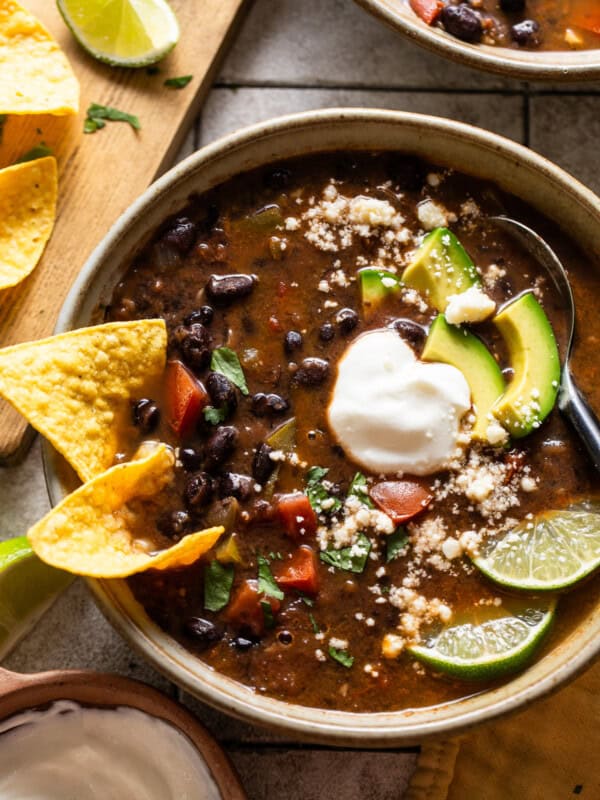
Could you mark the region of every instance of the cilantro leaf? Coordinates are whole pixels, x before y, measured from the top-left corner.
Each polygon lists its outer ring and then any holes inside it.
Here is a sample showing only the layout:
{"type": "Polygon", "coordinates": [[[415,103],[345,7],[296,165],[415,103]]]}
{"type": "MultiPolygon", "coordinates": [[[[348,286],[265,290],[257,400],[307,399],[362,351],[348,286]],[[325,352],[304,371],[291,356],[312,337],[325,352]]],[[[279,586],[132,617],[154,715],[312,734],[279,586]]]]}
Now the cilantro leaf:
{"type": "Polygon", "coordinates": [[[220,408],[216,408],[212,406],[208,406],[204,408],[203,413],[205,421],[213,425],[216,425],[225,420],[228,414],[228,407],[226,403],[220,408]]]}
{"type": "Polygon", "coordinates": [[[280,600],[284,599],[284,594],[277,585],[269,566],[269,561],[262,556],[259,556],[257,560],[258,566],[258,592],[270,597],[280,600]]]}
{"type": "Polygon", "coordinates": [[[13,163],[18,164],[28,162],[52,155],[53,155],[52,149],[41,142],[39,145],[35,146],[26,152],[13,163]]]}
{"type": "Polygon", "coordinates": [[[244,395],[248,395],[249,392],[243,370],[237,355],[234,351],[226,347],[223,347],[213,350],[210,367],[212,371],[221,373],[237,386],[244,395]]]}
{"type": "Polygon", "coordinates": [[[215,559],[210,562],[205,568],[204,573],[204,606],[207,610],[214,611],[218,611],[225,607],[229,601],[234,577],[234,569],[233,565],[223,565],[215,559]]]}
{"type": "Polygon", "coordinates": [[[141,130],[141,125],[137,116],[124,112],[112,107],[101,105],[93,102],[87,109],[87,115],[84,124],[84,133],[92,133],[99,129],[105,127],[105,120],[126,122],[132,126],[135,130],[141,130]]]}
{"type": "Polygon", "coordinates": [[[275,621],[272,608],[268,601],[261,601],[261,607],[263,611],[264,620],[265,626],[268,629],[275,627],[275,621]]]}
{"type": "Polygon", "coordinates": [[[191,75],[184,75],[186,76],[181,76],[169,78],[164,81],[164,86],[175,89],[181,89],[186,87],[194,77],[191,75]]]}
{"type": "Polygon", "coordinates": [[[348,496],[354,496],[363,504],[370,508],[374,508],[374,505],[368,494],[368,486],[366,476],[360,472],[357,472],[354,476],[348,491],[348,496]]]}
{"type": "Polygon", "coordinates": [[[329,549],[320,552],[320,559],[325,563],[338,569],[348,571],[359,574],[364,571],[371,548],[371,543],[368,537],[364,533],[360,533],[354,545],[340,549],[329,549]]]}
{"type": "Polygon", "coordinates": [[[409,541],[409,538],[405,528],[402,526],[398,526],[394,532],[387,537],[386,544],[386,563],[389,563],[394,560],[403,553],[407,546],[409,541]]]}
{"type": "Polygon", "coordinates": [[[329,470],[326,468],[315,466],[308,470],[306,477],[306,493],[315,512],[318,514],[326,512],[336,512],[342,507],[341,501],[330,494],[322,482],[329,470]]]}
{"type": "Polygon", "coordinates": [[[308,616],[312,626],[313,632],[316,634],[321,633],[320,628],[314,617],[312,613],[309,613],[308,616]]]}
{"type": "Polygon", "coordinates": [[[301,591],[297,591],[298,596],[301,601],[306,605],[310,607],[314,606],[314,600],[306,595],[302,592],[301,591]]]}
{"type": "Polygon", "coordinates": [[[329,645],[328,651],[331,658],[343,666],[348,669],[351,668],[354,662],[354,657],[350,655],[347,651],[343,650],[339,650],[329,645]]]}

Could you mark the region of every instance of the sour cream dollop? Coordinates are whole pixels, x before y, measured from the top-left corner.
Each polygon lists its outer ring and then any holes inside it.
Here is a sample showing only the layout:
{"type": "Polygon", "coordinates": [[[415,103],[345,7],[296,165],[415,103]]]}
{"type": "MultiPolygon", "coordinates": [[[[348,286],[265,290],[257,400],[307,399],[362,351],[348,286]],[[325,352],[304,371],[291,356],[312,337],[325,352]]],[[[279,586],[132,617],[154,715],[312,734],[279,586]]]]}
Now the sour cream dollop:
{"type": "Polygon", "coordinates": [[[221,800],[221,794],[202,758],[186,736],[166,722],[136,709],[121,707],[114,709],[84,708],[70,701],[58,701],[45,711],[30,710],[0,723],[0,800],[126,800],[221,800]]]}
{"type": "Polygon", "coordinates": [[[404,472],[419,475],[429,475],[443,468],[455,452],[461,419],[471,406],[469,386],[463,374],[453,366],[439,363],[425,363],[418,360],[410,346],[393,329],[382,329],[363,334],[351,343],[339,363],[337,377],[328,411],[329,426],[348,456],[371,471],[382,474],[404,472]]]}

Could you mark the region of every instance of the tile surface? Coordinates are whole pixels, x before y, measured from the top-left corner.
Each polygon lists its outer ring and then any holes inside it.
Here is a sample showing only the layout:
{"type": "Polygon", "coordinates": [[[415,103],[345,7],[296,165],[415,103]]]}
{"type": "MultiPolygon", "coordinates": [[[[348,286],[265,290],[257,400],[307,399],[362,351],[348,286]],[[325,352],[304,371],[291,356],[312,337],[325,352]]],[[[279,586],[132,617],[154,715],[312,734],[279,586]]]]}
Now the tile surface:
{"type": "MultiPolygon", "coordinates": [[[[237,128],[278,115],[331,106],[362,106],[400,109],[450,117],[483,127],[527,144],[563,166],[585,183],[600,191],[597,155],[600,132],[600,99],[593,86],[563,87],[527,86],[463,68],[428,53],[395,34],[349,0],[256,0],[226,61],[196,125],[184,143],[181,156],[237,128]]],[[[252,800],[310,800],[330,796],[353,800],[400,800],[416,762],[414,752],[353,752],[298,745],[286,738],[227,717],[178,690],[134,653],[97,610],[83,582],[76,582],[4,662],[5,667],[24,672],[61,667],[86,667],[114,671],[142,679],[180,697],[227,748],[252,800]]],[[[42,469],[38,441],[22,464],[0,471],[0,539],[22,534],[49,509],[42,469]]]]}

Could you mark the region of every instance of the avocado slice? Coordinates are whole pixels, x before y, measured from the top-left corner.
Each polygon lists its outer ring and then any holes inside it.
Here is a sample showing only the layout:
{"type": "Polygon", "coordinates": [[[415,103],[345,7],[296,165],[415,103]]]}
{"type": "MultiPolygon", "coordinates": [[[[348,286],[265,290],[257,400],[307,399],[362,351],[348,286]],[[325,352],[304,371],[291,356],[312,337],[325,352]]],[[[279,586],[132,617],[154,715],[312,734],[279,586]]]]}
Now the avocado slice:
{"type": "Polygon", "coordinates": [[[436,228],[426,236],[414,256],[412,261],[402,275],[402,282],[407,286],[420,292],[432,307],[443,313],[446,309],[449,296],[459,294],[474,285],[480,285],[479,275],[471,259],[454,234],[448,228],[436,228]]]}
{"type": "Polygon", "coordinates": [[[539,427],[554,406],[560,382],[560,359],[553,330],[544,311],[533,293],[529,291],[506,305],[494,319],[495,324],[505,341],[514,375],[505,394],[501,397],[492,410],[493,414],[514,438],[524,437],[539,427]]]}
{"type": "Polygon", "coordinates": [[[490,423],[490,412],[493,406],[504,393],[506,388],[504,378],[495,359],[480,339],[465,329],[448,323],[441,313],[432,323],[421,358],[425,361],[446,363],[455,367],[463,373],[469,385],[476,418],[471,434],[473,438],[482,441],[487,441],[487,429],[490,423]]]}
{"type": "Polygon", "coordinates": [[[386,270],[368,267],[359,270],[360,287],[363,309],[366,318],[380,305],[380,304],[389,294],[398,294],[402,284],[398,277],[393,273],[386,270]]]}

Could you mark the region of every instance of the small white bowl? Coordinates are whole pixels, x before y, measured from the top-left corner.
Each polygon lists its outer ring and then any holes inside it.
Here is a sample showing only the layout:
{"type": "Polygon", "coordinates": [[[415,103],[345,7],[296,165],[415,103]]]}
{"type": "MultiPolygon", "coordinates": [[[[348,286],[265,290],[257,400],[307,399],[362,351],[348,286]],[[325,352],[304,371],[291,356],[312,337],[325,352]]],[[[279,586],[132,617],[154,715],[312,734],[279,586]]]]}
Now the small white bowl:
{"type": "MultiPolygon", "coordinates": [[[[85,264],[62,309],[56,333],[88,325],[99,302],[106,301],[134,254],[166,217],[184,207],[190,194],[203,192],[234,175],[273,161],[310,153],[346,150],[396,150],[418,155],[426,159],[497,183],[501,188],[520,197],[561,226],[593,258],[600,264],[600,202],[595,195],[559,168],[524,147],[486,131],[449,120],[400,112],[356,109],[333,109],[284,117],[247,128],[203,148],[159,179],[122,215],[85,264]]],[[[573,678],[600,652],[600,580],[587,583],[593,602],[588,612],[530,667],[498,687],[458,701],[433,707],[385,713],[361,714],[305,707],[266,697],[210,668],[157,627],[135,600],[125,581],[89,581],[98,603],[110,621],[153,666],[200,699],[229,714],[280,731],[296,738],[335,745],[382,747],[414,744],[433,736],[446,736],[521,708],[573,678]]],[[[57,503],[67,492],[61,460],[48,444],[45,449],[46,478],[52,503],[57,503]]]]}
{"type": "Polygon", "coordinates": [[[437,26],[430,26],[420,19],[405,0],[354,0],[361,6],[418,45],[464,65],[496,73],[504,77],[538,81],[569,82],[599,80],[600,76],[600,50],[536,51],[522,50],[463,42],[437,26]]]}

